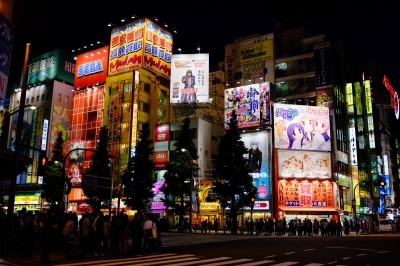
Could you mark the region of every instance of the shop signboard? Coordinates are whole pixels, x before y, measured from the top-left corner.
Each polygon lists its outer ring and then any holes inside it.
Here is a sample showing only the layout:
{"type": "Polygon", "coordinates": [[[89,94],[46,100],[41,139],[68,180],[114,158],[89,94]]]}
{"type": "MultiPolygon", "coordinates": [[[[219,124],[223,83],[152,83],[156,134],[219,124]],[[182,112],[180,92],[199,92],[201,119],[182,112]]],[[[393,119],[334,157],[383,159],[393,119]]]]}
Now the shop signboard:
{"type": "Polygon", "coordinates": [[[55,50],[32,58],[31,62],[32,62],[29,66],[27,85],[32,85],[49,80],[55,80],[53,79],[61,80],[73,85],[74,79],[75,65],[74,54],[68,52],[61,49],[55,50]]]}
{"type": "Polygon", "coordinates": [[[264,73],[264,66],[263,62],[253,64],[244,66],[243,69],[243,75],[244,79],[251,79],[256,78],[263,77],[264,73]]]}
{"type": "Polygon", "coordinates": [[[209,101],[209,54],[198,54],[178,54],[172,55],[171,67],[170,98],[170,103],[196,103],[200,102],[204,103],[209,101]]]}
{"type": "Polygon", "coordinates": [[[270,179],[270,163],[271,159],[270,150],[270,134],[264,131],[262,132],[250,133],[242,134],[241,139],[244,143],[249,152],[243,156],[248,159],[248,167],[249,173],[253,179],[253,184],[257,189],[257,197],[261,199],[265,199],[269,198],[271,194],[270,179]]]}
{"type": "Polygon", "coordinates": [[[234,56],[232,55],[225,57],[225,67],[226,83],[231,87],[234,83],[234,56]]]}
{"type": "Polygon", "coordinates": [[[333,87],[329,87],[331,88],[326,88],[317,90],[316,93],[317,106],[328,107],[331,109],[335,108],[334,107],[334,100],[333,102],[334,96],[334,92],[333,87]]]}
{"type": "Polygon", "coordinates": [[[233,88],[225,89],[225,111],[224,115],[225,119],[225,129],[229,128],[228,124],[234,110],[236,114],[238,122],[238,128],[246,128],[251,127],[260,126],[260,84],[254,84],[233,88]]]}
{"type": "Polygon", "coordinates": [[[83,189],[81,188],[72,188],[69,195],[68,196],[69,201],[82,201],[88,199],[84,194],[83,189]]]}
{"type": "Polygon", "coordinates": [[[278,182],[278,206],[305,207],[334,207],[333,190],[332,182],[328,181],[319,181],[315,180],[310,182],[293,180],[294,181],[280,180],[278,182]]]}
{"type": "Polygon", "coordinates": [[[321,107],[281,104],[274,104],[274,138],[275,148],[279,149],[296,150],[331,151],[330,126],[329,113],[329,108],[325,107],[321,107]]]}
{"type": "MultiPolygon", "coordinates": [[[[268,201],[257,201],[257,199],[254,203],[253,211],[254,210],[269,210],[270,208],[270,202],[268,201]]],[[[245,205],[244,210],[250,210],[251,208],[247,206],[246,207],[245,205]]],[[[231,208],[227,208],[225,209],[229,209],[231,208]]]]}
{"type": "Polygon", "coordinates": [[[27,204],[27,205],[31,204],[35,205],[40,204],[40,194],[38,195],[34,194],[36,195],[17,195],[15,196],[15,200],[14,204],[27,204]]]}
{"type": "Polygon", "coordinates": [[[250,64],[262,61],[274,59],[274,48],[273,41],[274,40],[271,39],[243,46],[235,49],[235,57],[236,67],[250,64]]]}
{"type": "Polygon", "coordinates": [[[349,188],[350,186],[350,177],[346,175],[342,174],[339,173],[338,175],[338,179],[339,185],[345,187],[349,188]]]}
{"type": "MultiPolygon", "coordinates": [[[[14,26],[2,12],[0,12],[0,23],[1,27],[0,36],[0,55],[1,53],[0,60],[1,64],[0,65],[0,99],[6,99],[6,95],[8,80],[9,70],[11,58],[11,53],[14,36],[14,26]]],[[[9,4],[4,4],[7,5],[9,4]]]]}
{"type": "Polygon", "coordinates": [[[74,88],[82,88],[100,83],[104,83],[106,81],[108,62],[108,53],[109,47],[105,45],[104,47],[93,50],[89,52],[77,55],[76,64],[76,70],[74,76],[74,88]]]}
{"type": "Polygon", "coordinates": [[[260,116],[262,125],[263,124],[270,124],[271,120],[271,83],[269,82],[264,82],[260,84],[260,109],[261,114],[260,116]]]}
{"type": "Polygon", "coordinates": [[[163,123],[161,124],[156,124],[155,129],[155,142],[164,142],[169,141],[169,132],[170,130],[169,123],[163,123]]]}
{"type": "Polygon", "coordinates": [[[154,157],[154,166],[155,170],[166,170],[166,164],[168,163],[169,157],[169,151],[167,150],[165,151],[155,151],[153,155],[154,157]]]}
{"type": "Polygon", "coordinates": [[[171,74],[172,35],[172,34],[155,24],[150,20],[146,18],[142,18],[135,21],[116,27],[111,30],[110,47],[108,73],[109,76],[143,68],[163,77],[169,79],[171,74]]]}
{"type": "Polygon", "coordinates": [[[384,74],[383,81],[383,82],[386,88],[389,92],[391,97],[391,105],[394,110],[396,119],[399,119],[399,112],[400,114],[399,107],[399,103],[400,101],[397,93],[394,89],[385,75],[384,74]]]}
{"type": "Polygon", "coordinates": [[[220,207],[219,203],[215,202],[200,202],[200,213],[204,215],[205,214],[218,214],[219,212],[220,207]]]}

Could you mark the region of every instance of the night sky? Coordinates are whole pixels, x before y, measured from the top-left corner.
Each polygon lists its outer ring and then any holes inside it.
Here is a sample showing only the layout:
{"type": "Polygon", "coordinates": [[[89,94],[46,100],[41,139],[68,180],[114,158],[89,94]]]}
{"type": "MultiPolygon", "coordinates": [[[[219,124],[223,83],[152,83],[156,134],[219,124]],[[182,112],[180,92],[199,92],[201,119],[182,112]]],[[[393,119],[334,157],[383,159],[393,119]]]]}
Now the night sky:
{"type": "Polygon", "coordinates": [[[15,33],[9,83],[19,83],[26,43],[31,42],[31,57],[60,48],[70,51],[99,41],[108,44],[111,27],[106,27],[109,22],[119,26],[122,18],[131,19],[132,15],[150,18],[157,17],[159,24],[168,23],[168,30],[176,29],[178,33],[174,35],[174,53],[178,53],[177,49],[181,48],[183,53],[197,53],[198,45],[203,53],[210,53],[211,67],[224,60],[224,48],[226,44],[233,43],[235,38],[246,36],[257,33],[263,34],[272,33],[276,22],[281,21],[288,30],[300,26],[307,27],[312,35],[326,33],[330,41],[343,40],[348,49],[360,63],[379,61],[383,63],[389,79],[396,90],[400,91],[400,79],[399,70],[400,54],[397,48],[397,38],[400,19],[397,6],[385,0],[377,1],[370,0],[360,1],[332,0],[320,1],[319,5],[304,3],[307,1],[263,1],[247,0],[234,5],[232,1],[196,1],[178,2],[186,4],[177,4],[173,1],[99,0],[60,0],[56,1],[38,0],[14,0],[13,21],[15,28],[15,33]]]}

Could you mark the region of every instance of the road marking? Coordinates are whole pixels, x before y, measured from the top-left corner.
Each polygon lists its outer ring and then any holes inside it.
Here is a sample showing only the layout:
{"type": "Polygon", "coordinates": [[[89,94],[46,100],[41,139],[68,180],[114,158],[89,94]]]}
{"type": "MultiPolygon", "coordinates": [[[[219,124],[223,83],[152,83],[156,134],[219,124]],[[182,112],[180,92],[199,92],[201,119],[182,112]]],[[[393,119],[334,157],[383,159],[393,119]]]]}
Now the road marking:
{"type": "Polygon", "coordinates": [[[356,256],[363,256],[368,254],[359,254],[356,256]]]}
{"type": "MultiPolygon", "coordinates": [[[[324,248],[329,248],[333,249],[337,248],[338,249],[351,249],[356,250],[369,251],[373,251],[380,252],[381,250],[365,249],[354,248],[344,247],[340,247],[336,246],[334,247],[326,247],[324,248]]],[[[390,251],[386,251],[384,252],[388,252],[390,251]]]]}
{"type": "Polygon", "coordinates": [[[274,264],[270,266],[287,266],[297,264],[300,262],[293,262],[287,261],[289,262],[278,263],[280,264],[274,264]]]}
{"type": "Polygon", "coordinates": [[[390,251],[379,251],[381,252],[376,252],[379,253],[388,253],[390,251]]]}
{"type": "Polygon", "coordinates": [[[330,265],[331,264],[333,264],[337,262],[338,261],[332,261],[334,262],[326,263],[330,265]]]}
{"type": "Polygon", "coordinates": [[[346,258],[342,258],[342,260],[346,260],[352,258],[350,257],[344,257],[346,258]]]}
{"type": "Polygon", "coordinates": [[[277,257],[275,256],[277,255],[273,255],[264,257],[265,258],[277,257]]]}
{"type": "Polygon", "coordinates": [[[305,249],[307,250],[303,250],[306,251],[311,251],[316,249],[305,249]]]}
{"type": "Polygon", "coordinates": [[[210,264],[200,265],[201,266],[216,266],[230,264],[244,262],[254,260],[252,259],[237,259],[239,260],[228,261],[217,263],[210,264]]]}
{"type": "Polygon", "coordinates": [[[303,266],[320,266],[325,264],[323,264],[315,263],[311,263],[303,266]]]}
{"type": "MultiPolygon", "coordinates": [[[[201,260],[201,263],[212,262],[221,260],[232,259],[232,257],[219,257],[217,258],[209,259],[205,260],[201,260]]],[[[174,264],[174,266],[182,266],[194,264],[198,264],[199,263],[198,259],[197,261],[187,262],[178,264],[174,264]]]]}
{"type": "Polygon", "coordinates": [[[297,252],[289,252],[287,253],[283,253],[286,255],[293,254],[297,252]]]}
{"type": "Polygon", "coordinates": [[[275,262],[276,261],[268,260],[263,260],[265,261],[250,262],[252,263],[243,264],[235,265],[238,266],[254,266],[263,264],[275,262]]]}

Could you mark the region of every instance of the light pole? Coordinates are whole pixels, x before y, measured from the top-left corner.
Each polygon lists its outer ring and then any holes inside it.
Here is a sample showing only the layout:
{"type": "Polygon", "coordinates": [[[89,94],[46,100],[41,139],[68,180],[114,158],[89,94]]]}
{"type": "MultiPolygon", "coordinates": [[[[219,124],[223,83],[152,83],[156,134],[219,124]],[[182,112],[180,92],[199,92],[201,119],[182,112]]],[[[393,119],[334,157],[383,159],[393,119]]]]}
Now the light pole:
{"type": "Polygon", "coordinates": [[[355,194],[356,196],[355,192],[356,194],[356,189],[359,185],[361,183],[357,183],[353,190],[353,196],[352,203],[353,207],[354,217],[356,217],[356,199],[355,194]]]}
{"type": "Polygon", "coordinates": [[[186,153],[189,157],[191,161],[191,169],[190,186],[190,193],[189,197],[190,201],[189,208],[190,206],[189,224],[189,231],[191,234],[192,230],[192,210],[193,206],[192,202],[193,186],[193,160],[189,152],[184,148],[182,148],[181,151],[186,153]]]}
{"type": "Polygon", "coordinates": [[[57,164],[62,167],[63,171],[63,189],[62,198],[62,202],[60,202],[60,206],[59,209],[62,210],[61,205],[64,208],[66,213],[68,212],[68,206],[66,206],[65,201],[66,185],[67,185],[66,182],[67,176],[66,169],[64,167],[65,160],[64,158],[63,163],[59,161],[53,161],[57,164]]]}

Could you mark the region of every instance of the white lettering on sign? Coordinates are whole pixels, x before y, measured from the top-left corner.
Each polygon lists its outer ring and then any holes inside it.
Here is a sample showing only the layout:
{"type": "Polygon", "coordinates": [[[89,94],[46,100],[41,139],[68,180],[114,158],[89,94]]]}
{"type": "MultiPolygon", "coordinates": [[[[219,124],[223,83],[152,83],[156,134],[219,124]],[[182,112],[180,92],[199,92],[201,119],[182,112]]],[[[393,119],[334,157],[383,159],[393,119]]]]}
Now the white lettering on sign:
{"type": "Polygon", "coordinates": [[[46,119],[44,119],[43,128],[42,140],[42,144],[41,149],[45,151],[46,149],[47,142],[48,128],[48,122],[50,122],[46,119]]]}
{"type": "Polygon", "coordinates": [[[65,71],[72,73],[74,73],[75,69],[75,64],[66,61],[65,64],[65,71]]]}
{"type": "Polygon", "coordinates": [[[157,160],[158,159],[162,159],[166,157],[166,154],[164,153],[160,153],[156,155],[157,160]]]}
{"type": "Polygon", "coordinates": [[[77,77],[82,77],[80,76],[88,75],[103,71],[103,67],[102,62],[101,60],[96,60],[98,61],[95,61],[79,65],[78,70],[77,77]]]}

